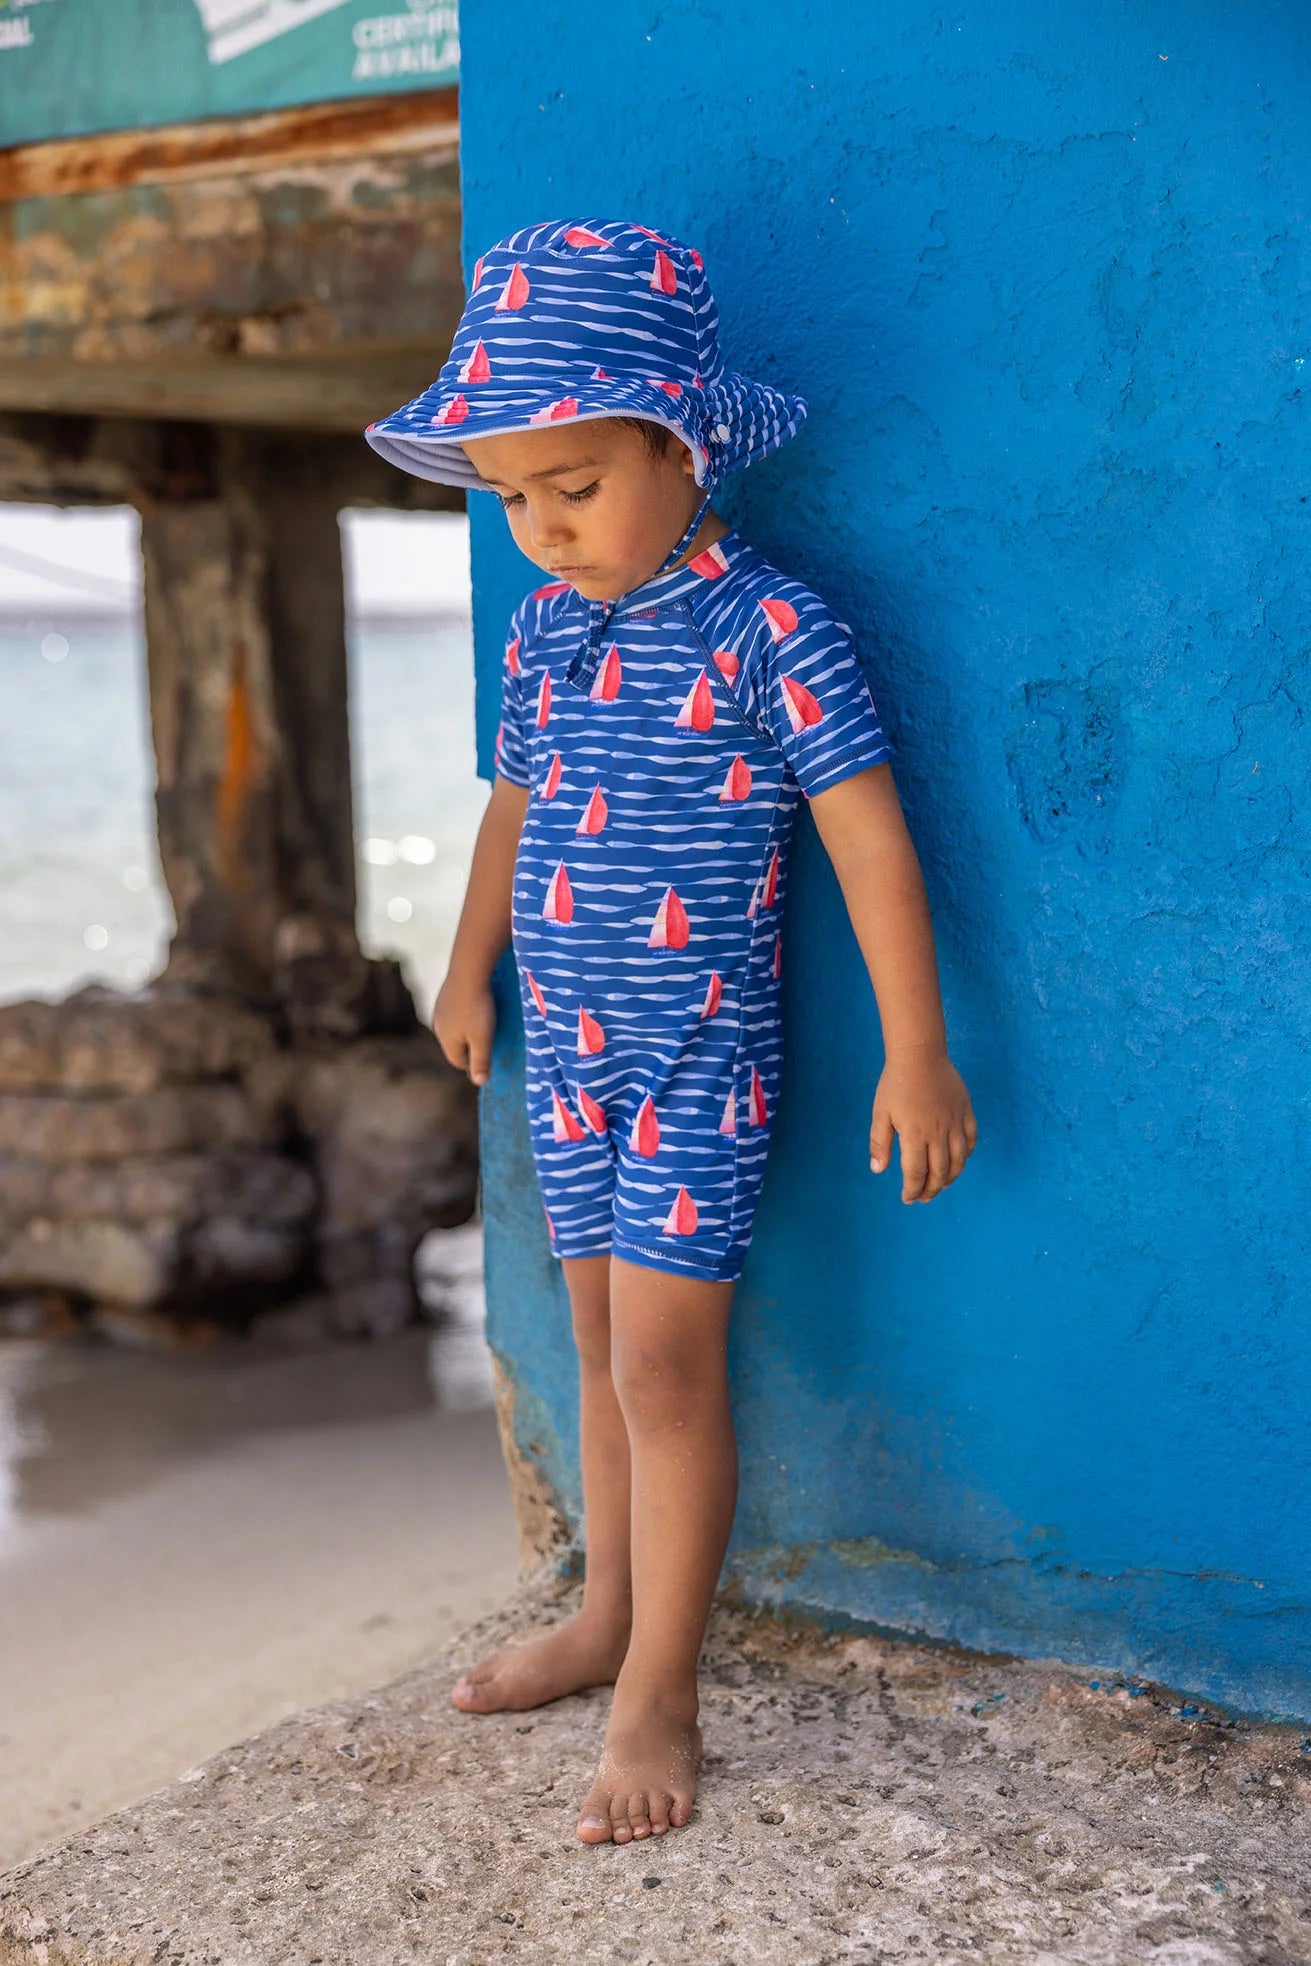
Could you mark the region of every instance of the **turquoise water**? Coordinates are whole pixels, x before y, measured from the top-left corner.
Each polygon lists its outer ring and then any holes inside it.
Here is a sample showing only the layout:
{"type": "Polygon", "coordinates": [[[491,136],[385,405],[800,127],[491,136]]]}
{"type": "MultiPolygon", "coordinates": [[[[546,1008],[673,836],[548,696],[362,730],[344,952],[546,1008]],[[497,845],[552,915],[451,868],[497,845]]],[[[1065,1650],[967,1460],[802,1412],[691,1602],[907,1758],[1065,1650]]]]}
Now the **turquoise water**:
{"type": "MultiPolygon", "coordinates": [[[[154,841],[153,783],[142,637],[138,624],[92,625],[64,619],[60,626],[0,622],[0,1001],[29,996],[58,997],[89,980],[136,988],[163,965],[173,924],[154,841]]],[[[425,1015],[443,971],[487,787],[474,776],[472,659],[468,621],[454,616],[437,624],[361,626],[350,637],[353,770],[362,941],[370,953],[399,955],[425,1015]]]]}

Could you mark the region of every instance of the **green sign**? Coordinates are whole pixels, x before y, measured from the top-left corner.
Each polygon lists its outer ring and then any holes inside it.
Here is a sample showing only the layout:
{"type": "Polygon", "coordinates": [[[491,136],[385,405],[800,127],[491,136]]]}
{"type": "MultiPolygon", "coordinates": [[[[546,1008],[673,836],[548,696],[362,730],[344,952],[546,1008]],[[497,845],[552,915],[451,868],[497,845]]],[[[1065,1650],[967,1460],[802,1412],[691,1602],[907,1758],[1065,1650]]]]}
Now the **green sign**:
{"type": "Polygon", "coordinates": [[[458,78],[457,0],[0,0],[0,147],[55,138],[249,113],[301,104],[452,84],[458,78]]]}

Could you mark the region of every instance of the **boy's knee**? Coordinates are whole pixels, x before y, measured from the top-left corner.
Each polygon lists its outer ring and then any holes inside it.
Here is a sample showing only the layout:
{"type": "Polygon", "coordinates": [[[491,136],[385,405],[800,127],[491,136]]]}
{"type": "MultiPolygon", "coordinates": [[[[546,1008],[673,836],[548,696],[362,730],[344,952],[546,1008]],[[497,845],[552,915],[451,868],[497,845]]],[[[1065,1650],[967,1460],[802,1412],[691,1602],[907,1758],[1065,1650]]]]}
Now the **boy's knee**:
{"type": "Polygon", "coordinates": [[[630,1429],[656,1433],[680,1428],[709,1403],[722,1397],[722,1364],[698,1348],[629,1336],[613,1344],[611,1364],[616,1394],[630,1429]]]}
{"type": "Polygon", "coordinates": [[[580,1362],[585,1369],[610,1371],[611,1362],[611,1323],[608,1296],[599,1296],[575,1302],[572,1307],[572,1329],[580,1362]]]}

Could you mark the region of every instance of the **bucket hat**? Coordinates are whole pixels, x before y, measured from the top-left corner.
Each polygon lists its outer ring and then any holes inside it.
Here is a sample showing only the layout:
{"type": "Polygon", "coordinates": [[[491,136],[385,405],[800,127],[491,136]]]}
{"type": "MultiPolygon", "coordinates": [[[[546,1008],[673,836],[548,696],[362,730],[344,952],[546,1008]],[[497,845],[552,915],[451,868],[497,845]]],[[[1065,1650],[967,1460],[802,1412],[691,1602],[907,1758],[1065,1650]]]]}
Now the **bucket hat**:
{"type": "Polygon", "coordinates": [[[539,224],[508,235],[479,258],[448,360],[430,389],[366,430],[367,440],[385,459],[416,476],[461,487],[488,489],[461,446],[464,441],[564,421],[630,415],[665,426],[692,450],[695,480],[708,498],[725,473],[744,468],[773,452],[795,432],[806,414],[805,401],[726,369],[718,342],[718,313],[700,254],[671,237],[625,221],[570,220],[539,224]]]}

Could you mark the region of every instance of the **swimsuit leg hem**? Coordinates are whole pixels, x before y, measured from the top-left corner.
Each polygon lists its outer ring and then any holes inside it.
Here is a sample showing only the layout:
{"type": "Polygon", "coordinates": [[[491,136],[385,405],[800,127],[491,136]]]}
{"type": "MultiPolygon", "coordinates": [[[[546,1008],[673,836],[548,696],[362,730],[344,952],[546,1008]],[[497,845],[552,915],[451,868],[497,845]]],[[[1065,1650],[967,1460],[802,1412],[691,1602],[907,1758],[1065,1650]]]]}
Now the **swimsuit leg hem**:
{"type": "Polygon", "coordinates": [[[596,1256],[609,1255],[611,1251],[610,1241],[600,1244],[594,1244],[579,1248],[561,1247],[556,1242],[550,1246],[550,1254],[558,1260],[579,1260],[596,1256]]]}
{"type": "Polygon", "coordinates": [[[690,1275],[706,1281],[738,1281],[743,1263],[743,1252],[734,1252],[720,1259],[683,1257],[672,1252],[633,1244],[617,1236],[611,1246],[611,1254],[635,1265],[671,1274],[690,1275]]]}

